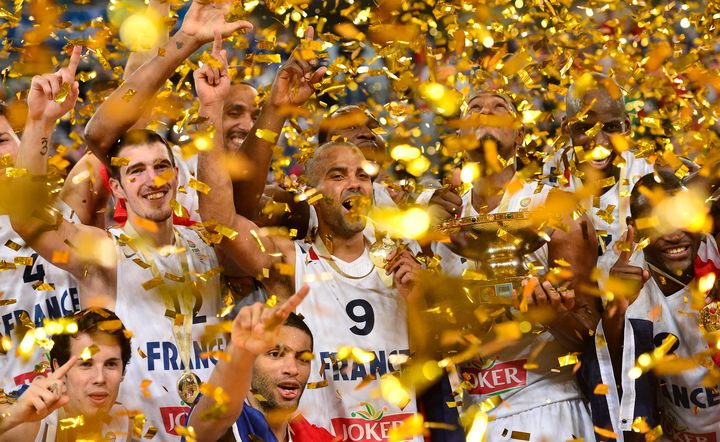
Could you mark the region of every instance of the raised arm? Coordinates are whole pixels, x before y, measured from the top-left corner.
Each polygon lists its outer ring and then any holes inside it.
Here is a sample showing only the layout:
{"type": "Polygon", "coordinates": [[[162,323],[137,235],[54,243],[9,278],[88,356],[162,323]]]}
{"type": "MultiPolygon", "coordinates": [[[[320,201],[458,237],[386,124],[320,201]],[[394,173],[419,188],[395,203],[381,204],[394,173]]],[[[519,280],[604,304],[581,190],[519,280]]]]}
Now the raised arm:
{"type": "Polygon", "coordinates": [[[314,41],[314,29],[310,26],[300,46],[294,50],[287,62],[278,70],[268,98],[264,104],[252,129],[238,150],[246,158],[252,159],[254,167],[247,180],[236,181],[236,187],[242,186],[243,192],[235,192],[235,206],[239,214],[254,220],[258,216],[260,201],[265,189],[266,177],[272,161],[272,149],[288,117],[295,113],[296,109],[304,105],[315,92],[315,85],[320,82],[327,68],[319,65],[317,58],[310,58],[314,41]],[[267,135],[263,137],[258,136],[258,130],[267,135]],[[271,134],[278,134],[273,137],[268,139],[271,134]]]}
{"type": "Polygon", "coordinates": [[[280,328],[291,312],[295,310],[309,292],[308,286],[305,285],[285,302],[273,308],[260,303],[242,308],[233,322],[231,336],[231,342],[226,351],[229,358],[220,358],[207,383],[213,388],[222,389],[228,396],[228,400],[224,404],[224,410],[216,417],[208,418],[209,411],[216,406],[215,400],[207,396],[202,397],[192,411],[188,423],[195,431],[198,441],[217,441],[230,429],[242,412],[245,400],[249,392],[253,374],[252,370],[256,357],[276,347],[280,328]]]}
{"type": "MultiPolygon", "coordinates": [[[[83,224],[105,229],[107,216],[105,211],[111,198],[111,191],[104,185],[102,176],[103,163],[89,151],[78,161],[69,173],[66,179],[61,192],[61,198],[83,224]]],[[[169,30],[164,26],[163,33],[151,49],[134,51],[129,54],[123,74],[123,79],[127,80],[134,72],[154,55],[160,47],[166,44],[169,39],[169,30]]],[[[157,0],[150,0],[147,11],[159,19],[169,13],[170,3],[157,0]]],[[[151,110],[149,108],[132,127],[132,129],[140,129],[145,127],[151,110]]]]}
{"type": "Polygon", "coordinates": [[[3,417],[0,421],[0,434],[5,442],[34,440],[39,427],[37,423],[69,402],[64,378],[67,373],[77,362],[79,358],[75,357],[70,359],[62,366],[46,377],[36,377],[15,403],[3,406],[0,410],[3,417]]]}
{"type": "Polygon", "coordinates": [[[74,78],[82,48],[75,46],[68,67],[60,69],[57,73],[33,77],[28,97],[28,116],[20,147],[16,164],[16,168],[29,170],[29,178],[21,180],[17,179],[12,185],[17,186],[17,193],[24,196],[18,199],[17,209],[9,214],[13,228],[28,244],[44,258],[76,276],[80,280],[85,278],[91,252],[84,257],[81,250],[89,250],[82,244],[94,244],[95,250],[103,249],[104,241],[111,241],[103,230],[69,223],[56,213],[52,212],[43,201],[49,201],[44,181],[36,179],[46,174],[48,149],[56,121],[74,107],[78,92],[78,85],[74,78]],[[64,90],[69,90],[65,99],[61,99],[64,90]]]}
{"type": "MultiPolygon", "coordinates": [[[[233,193],[230,175],[224,166],[224,140],[222,130],[217,129],[214,134],[213,149],[198,153],[198,179],[208,185],[211,190],[207,193],[198,193],[200,217],[209,224],[217,223],[236,232],[238,236],[231,240],[225,235],[219,246],[219,255],[227,272],[241,276],[252,276],[262,280],[270,275],[276,276],[270,281],[265,279],[264,284],[283,299],[292,293],[293,281],[286,276],[278,276],[276,262],[294,263],[294,245],[287,238],[274,238],[262,236],[258,226],[243,216],[236,214],[232,203],[233,193]]],[[[215,37],[211,55],[216,62],[206,64],[194,72],[194,79],[200,102],[200,113],[219,128],[221,124],[223,101],[229,90],[230,84],[227,72],[227,54],[222,48],[222,40],[218,32],[215,37]]]]}
{"type": "Polygon", "coordinates": [[[120,88],[114,91],[101,105],[86,126],[85,136],[88,146],[99,159],[108,165],[110,160],[107,156],[107,152],[115,141],[135,124],[152,101],[153,96],[183,61],[204,44],[213,40],[213,30],[218,30],[224,37],[243,29],[248,29],[253,26],[247,21],[226,22],[225,16],[230,10],[231,0],[214,1],[194,0],[187,12],[180,29],[154,56],[129,76],[120,88]]]}

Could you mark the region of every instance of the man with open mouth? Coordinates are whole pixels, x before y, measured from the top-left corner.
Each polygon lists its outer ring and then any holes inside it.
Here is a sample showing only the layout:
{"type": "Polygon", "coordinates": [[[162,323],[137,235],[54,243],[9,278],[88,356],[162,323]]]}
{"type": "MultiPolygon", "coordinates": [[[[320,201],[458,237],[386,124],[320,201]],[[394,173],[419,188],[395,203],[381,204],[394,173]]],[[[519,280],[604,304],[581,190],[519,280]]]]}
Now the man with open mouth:
{"type": "Polygon", "coordinates": [[[645,419],[649,429],[661,423],[664,434],[673,440],[720,440],[718,418],[720,407],[717,381],[708,374],[720,362],[716,354],[708,350],[708,344],[702,333],[717,329],[717,307],[713,304],[716,285],[712,288],[700,283],[706,275],[717,277],[720,256],[712,235],[694,232],[687,227],[663,225],[662,206],[656,206],[651,197],[654,191],[668,199],[681,198],[689,192],[674,174],[663,171],[641,177],[633,188],[630,198],[631,219],[626,233],[621,240],[624,246],[611,270],[605,288],[616,295],[603,314],[602,327],[598,339],[604,339],[608,345],[597,345],[597,359],[584,361],[590,370],[594,364],[602,375],[598,382],[610,385],[608,397],[597,395],[592,400],[602,402],[612,423],[612,431],[620,436],[626,431],[625,441],[638,418],[645,419]],[[644,353],[654,355],[652,364],[657,364],[656,380],[643,370],[629,377],[630,370],[639,370],[636,360],[644,353]],[[662,370],[661,365],[664,355],[676,359],[676,364],[687,360],[688,366],[681,370],[662,370]],[[715,322],[707,322],[703,319],[707,312],[715,316],[715,322]],[[640,243],[648,244],[641,251],[640,243]]]}
{"type": "MultiPolygon", "coordinates": [[[[347,142],[331,141],[317,148],[306,166],[307,183],[321,196],[315,204],[319,225],[313,239],[292,241],[287,235],[261,230],[250,220],[236,213],[227,203],[232,187],[230,177],[222,161],[222,138],[216,134],[215,148],[201,153],[199,159],[199,179],[213,190],[200,196],[200,211],[203,219],[231,228],[237,235],[222,235],[219,247],[228,264],[245,270],[250,276],[260,276],[267,290],[283,300],[305,283],[311,284],[314,295],[299,308],[315,338],[315,358],[311,361],[310,380],[316,387],[308,390],[302,397],[300,410],[310,423],[324,428],[345,440],[365,440],[358,432],[393,427],[418,411],[414,395],[410,390],[406,401],[372,397],[369,392],[379,385],[381,376],[396,374],[409,354],[404,298],[413,287],[420,265],[409,250],[399,251],[389,258],[386,268],[376,267],[370,256],[368,242],[364,234],[372,193],[371,175],[366,169],[367,161],[358,147],[347,142]],[[362,349],[377,354],[376,361],[339,359],[338,352],[341,347],[362,349]],[[366,410],[374,410],[367,422],[357,422],[366,410]],[[391,277],[389,288],[379,272],[391,277]]],[[[285,104],[296,106],[305,102],[314,91],[310,86],[314,73],[324,72],[324,68],[312,69],[307,59],[291,60],[287,74],[302,79],[299,87],[280,96],[290,100],[285,104]],[[299,71],[309,72],[305,78],[299,71]]],[[[207,72],[203,86],[210,94],[222,96],[228,85],[221,73],[207,72]]],[[[253,130],[254,137],[260,129],[279,133],[283,122],[265,115],[264,109],[253,130]]],[[[280,399],[293,399],[297,394],[295,385],[283,384],[280,399]]],[[[212,121],[220,121],[222,108],[207,108],[212,121]]],[[[218,49],[222,67],[227,67],[226,60],[218,49]]]]}
{"type": "MultiPolygon", "coordinates": [[[[458,370],[472,385],[463,389],[463,406],[483,406],[492,403],[486,437],[489,442],[507,440],[508,433],[523,432],[532,441],[584,438],[588,440],[594,437],[591,417],[583,394],[570,367],[557,368],[558,358],[571,352],[580,352],[599,319],[598,304],[589,294],[590,282],[588,276],[596,264],[596,239],[587,214],[575,220],[564,212],[561,217],[566,229],[550,229],[549,240],[523,258],[541,271],[534,276],[525,278],[526,293],[514,293],[511,299],[517,309],[521,296],[528,309],[547,309],[548,314],[545,320],[533,325],[534,331],[509,340],[507,345],[459,364],[458,370]],[[573,271],[565,277],[552,279],[552,270],[561,256],[573,271]],[[559,425],[547,427],[548,415],[559,425]]],[[[518,120],[517,108],[509,96],[501,91],[483,90],[475,93],[467,99],[467,111],[458,124],[458,136],[465,141],[464,164],[476,164],[478,172],[470,189],[462,195],[457,195],[457,188],[449,188],[461,202],[452,213],[463,218],[480,217],[487,214],[504,216],[518,212],[545,213],[558,211],[548,208],[556,198],[563,199],[566,195],[516,167],[517,151],[523,142],[525,130],[518,120]]],[[[471,271],[483,272],[484,263],[463,257],[445,243],[437,242],[432,245],[433,251],[440,259],[440,268],[449,276],[461,278],[471,271]]],[[[488,249],[488,261],[494,255],[488,249]]]]}
{"type": "Polygon", "coordinates": [[[612,252],[604,258],[605,251],[613,251],[613,245],[625,230],[625,220],[628,215],[628,192],[639,178],[653,171],[653,166],[642,158],[637,158],[631,149],[622,150],[629,143],[624,139],[631,136],[631,123],[625,108],[624,93],[614,79],[598,73],[582,76],[583,86],[578,80],[569,87],[566,97],[566,115],[560,127],[570,137],[570,144],[556,153],[546,164],[544,170],[552,182],[562,189],[572,192],[591,185],[596,199],[586,202],[600,241],[599,265],[608,269],[617,257],[612,252]],[[581,147],[583,158],[578,157],[575,147],[581,147]]]}
{"type": "Polygon", "coordinates": [[[243,307],[233,321],[231,344],[227,350],[229,357],[218,363],[209,381],[210,385],[229,394],[228,400],[218,407],[213,400],[205,396],[201,397],[188,418],[188,425],[194,429],[197,441],[235,440],[240,441],[252,440],[253,435],[267,442],[305,441],[310,442],[329,442],[337,439],[325,429],[314,426],[296,412],[300,398],[305,390],[310,371],[313,348],[313,335],[302,317],[292,312],[309,293],[306,286],[284,303],[273,308],[261,303],[243,307]]]}
{"type": "Polygon", "coordinates": [[[60,333],[52,336],[53,345],[49,354],[53,370],[47,377],[41,376],[37,378],[23,390],[16,402],[0,406],[3,417],[0,421],[0,433],[2,440],[10,442],[35,440],[41,442],[51,442],[63,440],[132,440],[132,421],[127,410],[115,404],[126,367],[131,357],[131,340],[122,324],[114,313],[105,309],[86,309],[66,318],[78,326],[76,333],[60,333]]]}

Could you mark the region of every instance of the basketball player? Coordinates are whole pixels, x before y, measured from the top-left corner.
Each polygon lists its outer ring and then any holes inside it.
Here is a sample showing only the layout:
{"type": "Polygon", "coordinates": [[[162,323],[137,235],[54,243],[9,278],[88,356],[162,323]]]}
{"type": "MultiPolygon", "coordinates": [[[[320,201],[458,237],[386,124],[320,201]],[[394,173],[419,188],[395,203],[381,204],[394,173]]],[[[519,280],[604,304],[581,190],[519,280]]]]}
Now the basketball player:
{"type": "Polygon", "coordinates": [[[215,441],[230,433],[238,441],[249,440],[253,435],[267,441],[333,441],[335,437],[326,430],[309,424],[301,415],[293,416],[308,380],[313,344],[313,336],[302,318],[291,312],[308,292],[305,286],[281,306],[271,308],[264,304],[243,307],[233,323],[231,345],[228,350],[230,358],[218,363],[209,381],[213,387],[219,387],[230,395],[221,415],[215,419],[203,418],[203,414],[211,411],[214,404],[212,399],[204,395],[192,410],[188,423],[195,431],[198,441],[215,441]]]}
{"type": "MultiPolygon", "coordinates": [[[[536,324],[534,332],[525,334],[509,347],[487,356],[462,365],[459,370],[472,387],[464,391],[464,405],[480,404],[493,397],[501,401],[488,414],[492,417],[487,430],[487,441],[498,441],[515,432],[526,433],[531,441],[594,438],[592,422],[582,393],[573,376],[572,367],[559,367],[557,358],[572,352],[580,352],[599,318],[597,306],[584,290],[589,283],[588,276],[596,264],[596,241],[590,222],[584,217],[574,220],[563,216],[567,231],[554,229],[550,235],[550,241],[531,254],[530,260],[546,270],[557,265],[555,260],[562,259],[570,263],[571,277],[555,284],[541,276],[529,278],[526,282],[534,287],[527,301],[529,309],[550,306],[556,315],[545,324],[536,324]],[[549,419],[557,423],[550,428],[547,424],[549,419]]],[[[473,183],[473,188],[462,197],[461,217],[466,217],[480,214],[543,210],[548,201],[558,196],[539,181],[528,181],[516,173],[514,158],[524,135],[523,128],[488,126],[480,121],[461,131],[461,135],[471,135],[478,140],[478,148],[465,153],[467,160],[486,166],[484,150],[491,143],[507,166],[481,174],[473,183]],[[519,190],[509,190],[519,181],[519,190]]],[[[469,121],[486,116],[510,119],[516,114],[516,109],[508,97],[500,93],[480,92],[470,98],[465,119],[469,121]]],[[[460,277],[465,269],[473,270],[473,262],[457,255],[441,242],[432,247],[440,258],[443,271],[452,276],[460,277]]],[[[514,293],[515,302],[520,301],[514,293]]]]}
{"type": "MultiPolygon", "coordinates": [[[[77,284],[72,276],[54,265],[28,246],[12,228],[9,217],[3,213],[0,217],[0,262],[0,300],[0,335],[9,337],[13,345],[10,351],[0,353],[0,389],[10,392],[33,381],[35,377],[44,375],[50,370],[40,348],[34,346],[29,354],[19,356],[16,351],[26,332],[43,325],[43,319],[57,319],[79,310],[80,306],[77,284]]],[[[0,171],[14,164],[17,157],[20,143],[7,118],[7,108],[4,103],[0,103],[0,171]]],[[[62,68],[51,76],[63,78],[69,83],[74,76],[75,65],[62,68]]],[[[64,106],[56,106],[48,116],[53,122],[67,111],[64,106]]],[[[6,175],[2,173],[0,188],[8,189],[6,175]]],[[[36,88],[29,93],[32,98],[43,91],[36,88]]],[[[31,113],[27,119],[34,124],[40,124],[31,113]]],[[[9,198],[12,205],[15,195],[2,195],[9,198]]],[[[73,100],[71,96],[65,101],[69,104],[73,100]]],[[[51,145],[48,137],[45,147],[51,145]]]]}
{"type": "MultiPolygon", "coordinates": [[[[719,440],[718,417],[720,410],[719,385],[707,384],[709,367],[717,368],[718,357],[707,353],[707,343],[701,332],[697,309],[691,305],[692,297],[689,287],[702,275],[701,268],[709,262],[713,263],[713,271],[719,276],[720,255],[712,236],[680,229],[664,233],[654,228],[637,228],[634,221],[653,217],[653,205],[647,195],[651,192],[662,192],[666,198],[681,196],[687,190],[672,172],[660,171],[658,183],[654,174],[645,175],[636,184],[630,197],[631,223],[623,240],[631,244],[631,249],[622,251],[610,272],[622,291],[603,316],[604,336],[607,340],[607,346],[598,346],[600,361],[608,361],[607,354],[618,368],[616,377],[604,375],[602,381],[607,381],[611,394],[619,390],[613,387],[619,383],[621,393],[620,400],[608,398],[609,411],[615,433],[629,432],[635,418],[643,417],[651,428],[657,423],[653,411],[659,411],[663,433],[672,440],[719,440]],[[638,354],[650,352],[661,346],[666,346],[666,354],[697,361],[694,366],[680,372],[658,375],[654,385],[642,377],[633,381],[625,375],[635,365],[638,354]],[[649,238],[650,242],[640,253],[634,251],[638,242],[644,238],[649,238]]],[[[607,373],[606,363],[600,372],[607,373]]]]}
{"type": "Polygon", "coordinates": [[[637,158],[630,148],[619,154],[615,144],[619,145],[625,137],[631,137],[631,122],[625,108],[624,94],[615,80],[599,73],[592,73],[594,85],[586,90],[574,83],[569,87],[566,97],[566,115],[561,124],[562,130],[570,136],[571,145],[558,152],[545,166],[545,171],[560,188],[572,192],[579,192],[584,186],[591,186],[596,192],[591,196],[593,203],[587,205],[600,241],[600,256],[609,250],[609,256],[599,259],[599,265],[607,270],[616,260],[613,245],[625,230],[625,220],[629,216],[628,203],[629,192],[640,177],[653,171],[653,166],[643,158],[637,158]],[[581,146],[587,158],[577,159],[574,146],[581,146]]]}
{"type": "Polygon", "coordinates": [[[131,357],[131,340],[114,312],[103,309],[86,309],[70,317],[77,325],[78,331],[74,335],[60,334],[52,336],[53,346],[50,355],[54,370],[48,376],[35,379],[15,402],[1,407],[0,432],[3,441],[29,441],[46,442],[68,440],[108,440],[129,441],[132,437],[132,425],[126,409],[115,404],[126,367],[131,357]],[[60,420],[81,418],[82,424],[61,430],[60,420]],[[89,348],[96,348],[90,357],[80,355],[89,348]]]}
{"type": "MultiPolygon", "coordinates": [[[[208,377],[215,359],[200,356],[223,350],[223,337],[200,341],[205,326],[218,321],[217,315],[222,307],[219,285],[219,263],[212,247],[206,244],[197,231],[183,226],[173,226],[171,203],[177,192],[177,179],[172,151],[162,137],[151,131],[118,131],[117,120],[101,122],[105,130],[122,135],[109,146],[98,146],[88,140],[100,158],[106,158],[112,177],[110,181],[113,194],[127,202],[128,221],[123,228],[107,232],[97,228],[62,221],[50,230],[45,220],[13,218],[14,227],[45,257],[64,256],[59,266],[78,278],[81,286],[81,305],[101,304],[113,309],[135,335],[133,351],[146,356],[141,363],[131,365],[121,392],[122,401],[131,409],[141,409],[147,420],[148,431],[160,431],[162,440],[171,440],[178,435],[177,427],[183,423],[199,381],[208,377]],[[122,158],[121,166],[111,164],[110,158],[122,158]]],[[[193,2],[180,29],[164,47],[164,56],[155,56],[130,76],[123,85],[130,88],[157,75],[147,71],[156,69],[169,75],[184,59],[213,37],[211,29],[219,30],[226,35],[251,25],[245,21],[226,23],[224,16],[230,5],[193,2]]],[[[56,120],[43,117],[41,128],[24,132],[18,166],[27,168],[31,174],[44,174],[46,165],[42,140],[49,137],[56,120]]],[[[42,89],[45,93],[31,110],[44,115],[43,110],[58,105],[54,100],[62,83],[61,79],[49,79],[42,89]]],[[[104,105],[112,106],[123,99],[116,91],[104,105]]],[[[129,114],[123,114],[123,125],[131,121],[129,114]]],[[[79,59],[78,47],[72,57],[79,59]]],[[[131,106],[141,107],[139,102],[132,102],[131,106]]]]}
{"type": "MultiPolygon", "coordinates": [[[[315,296],[305,301],[298,310],[306,319],[315,339],[315,358],[312,363],[310,381],[326,387],[307,390],[301,400],[300,411],[310,423],[332,431],[344,440],[362,440],[366,436],[351,432],[358,412],[364,415],[371,409],[370,419],[378,419],[387,426],[397,425],[416,411],[415,401],[411,393],[406,404],[391,403],[382,398],[372,399],[369,393],[379,380],[371,381],[367,388],[355,389],[362,382],[367,382],[370,375],[381,376],[397,371],[409,352],[402,295],[410,292],[420,266],[409,251],[396,254],[386,270],[376,269],[369,257],[367,244],[363,234],[365,226],[364,209],[359,206],[360,216],[351,213],[352,205],[360,198],[369,198],[372,192],[370,176],[363,168],[364,157],[356,146],[345,143],[327,143],[317,149],[306,170],[310,185],[318,189],[323,196],[316,209],[318,213],[318,231],[314,243],[305,243],[278,237],[266,237],[259,233],[256,225],[233,212],[225,202],[232,191],[229,177],[222,165],[221,151],[222,139],[215,139],[216,148],[199,156],[199,175],[213,190],[199,199],[202,218],[216,222],[238,232],[234,240],[225,237],[220,244],[222,254],[253,276],[265,276],[263,283],[269,292],[285,300],[294,288],[308,281],[315,296]],[[365,363],[337,359],[339,346],[359,347],[375,353],[375,362],[365,363]],[[393,276],[395,290],[387,287],[379,275],[379,270],[393,276]],[[332,280],[326,281],[326,275],[332,275],[332,280]]],[[[228,82],[222,69],[204,78],[204,87],[213,87],[215,95],[222,96],[228,82]]],[[[208,109],[218,122],[221,114],[220,106],[208,109]]],[[[225,57],[218,57],[225,67],[225,57]]]]}

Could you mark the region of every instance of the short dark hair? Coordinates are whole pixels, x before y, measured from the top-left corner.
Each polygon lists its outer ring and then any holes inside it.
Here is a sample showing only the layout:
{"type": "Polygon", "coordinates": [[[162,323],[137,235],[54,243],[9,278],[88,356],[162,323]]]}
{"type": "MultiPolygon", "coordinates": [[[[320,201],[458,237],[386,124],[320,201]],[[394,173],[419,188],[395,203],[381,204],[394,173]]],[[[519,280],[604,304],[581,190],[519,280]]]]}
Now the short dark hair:
{"type": "Polygon", "coordinates": [[[292,327],[300,330],[306,333],[310,337],[311,343],[311,351],[314,347],[314,339],[311,331],[301,315],[291,312],[290,314],[283,324],[285,326],[292,327]]]}
{"type": "Polygon", "coordinates": [[[4,101],[0,101],[0,116],[7,117],[7,105],[4,101]]]}
{"type": "MultiPolygon", "coordinates": [[[[124,147],[129,146],[160,143],[166,147],[172,166],[176,166],[172,149],[167,142],[162,136],[151,130],[145,129],[135,129],[127,132],[112,145],[107,154],[110,160],[114,157],[118,156],[119,153],[124,147]]],[[[120,180],[120,166],[115,166],[109,165],[109,170],[113,179],[120,180]]]]}
{"type": "Polygon", "coordinates": [[[670,171],[663,170],[656,172],[647,174],[640,178],[634,186],[631,192],[630,199],[630,209],[631,215],[635,220],[646,215],[649,209],[651,209],[649,200],[640,190],[644,188],[651,192],[659,190],[669,194],[673,194],[681,190],[685,189],[685,187],[680,179],[670,171]]]}
{"type": "MultiPolygon", "coordinates": [[[[77,324],[77,331],[74,336],[76,336],[82,333],[92,334],[99,333],[105,333],[114,337],[121,349],[121,356],[123,367],[123,374],[131,356],[131,339],[128,335],[124,325],[113,311],[103,308],[87,308],[67,317],[77,324]]],[[[52,361],[57,360],[59,366],[63,365],[70,359],[70,340],[73,336],[69,334],[58,334],[52,336],[53,344],[50,354],[51,365],[52,367],[52,361]]]]}

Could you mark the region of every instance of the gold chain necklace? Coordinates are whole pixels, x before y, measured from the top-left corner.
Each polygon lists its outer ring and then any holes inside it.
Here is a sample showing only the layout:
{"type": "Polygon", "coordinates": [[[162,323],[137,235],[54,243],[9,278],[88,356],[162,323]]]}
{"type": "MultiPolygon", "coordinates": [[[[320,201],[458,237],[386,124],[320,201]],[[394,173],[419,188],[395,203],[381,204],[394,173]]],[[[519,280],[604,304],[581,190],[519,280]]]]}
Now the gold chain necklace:
{"type": "Polygon", "coordinates": [[[317,247],[318,251],[318,256],[323,259],[329,264],[332,269],[342,276],[349,279],[358,280],[363,279],[372,274],[375,270],[375,265],[371,266],[370,270],[364,275],[360,276],[356,276],[348,274],[341,269],[337,264],[325,245],[321,237],[321,234],[318,233],[313,244],[317,247]]]}

